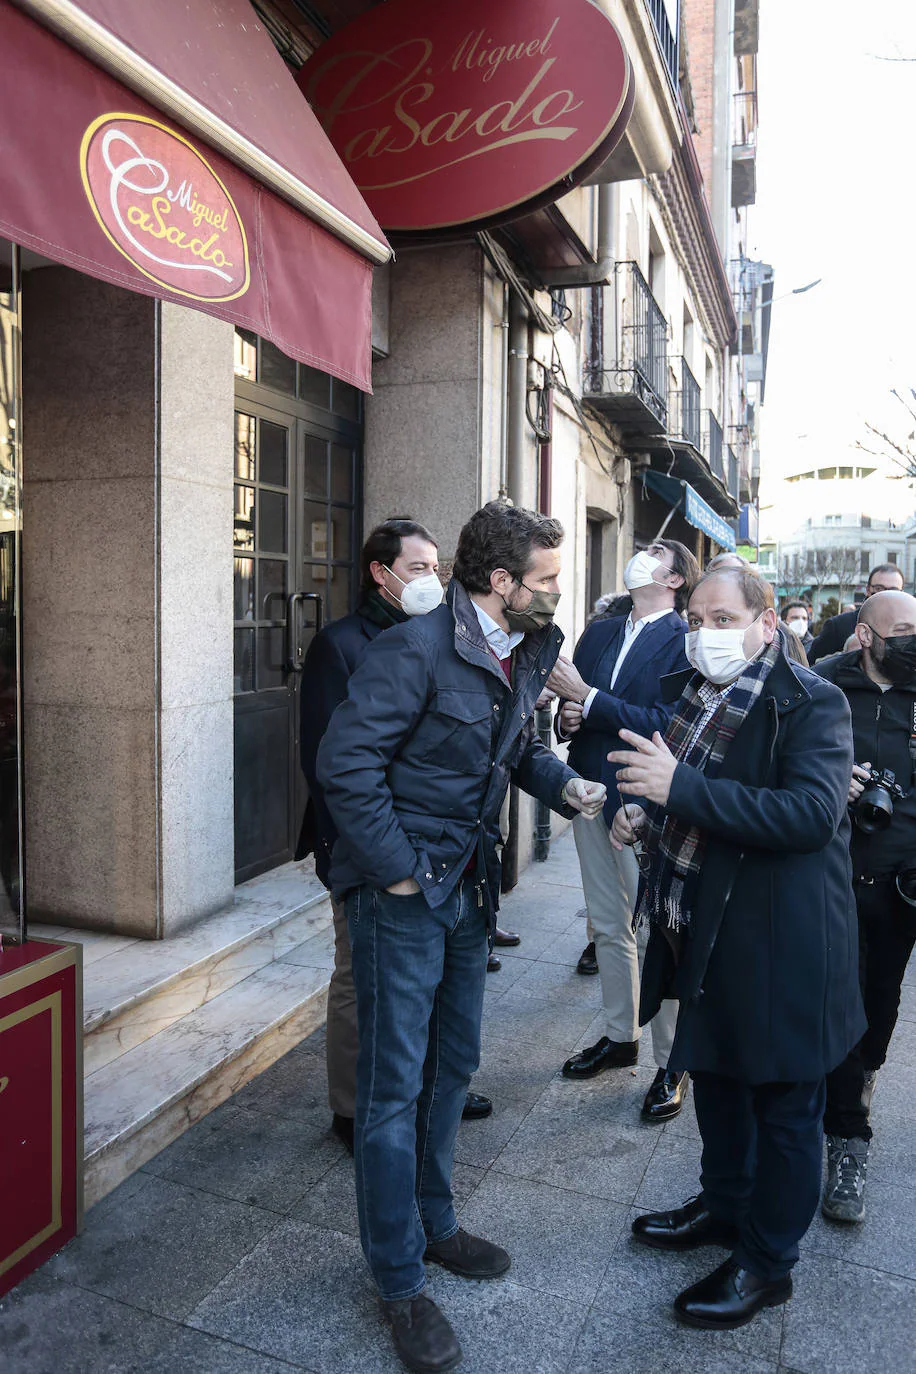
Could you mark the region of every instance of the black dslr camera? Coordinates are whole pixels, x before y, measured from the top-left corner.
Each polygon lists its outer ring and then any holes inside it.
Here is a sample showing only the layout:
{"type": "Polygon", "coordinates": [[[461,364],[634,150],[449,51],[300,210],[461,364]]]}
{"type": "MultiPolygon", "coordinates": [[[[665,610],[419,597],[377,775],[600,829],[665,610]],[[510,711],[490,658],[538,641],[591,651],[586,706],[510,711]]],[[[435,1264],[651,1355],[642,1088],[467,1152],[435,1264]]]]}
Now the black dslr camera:
{"type": "Polygon", "coordinates": [[[894,771],[887,769],[880,771],[871,767],[864,791],[851,809],[855,823],[864,832],[869,834],[886,829],[890,823],[894,809],[894,799],[901,800],[907,795],[896,781],[894,771]]]}

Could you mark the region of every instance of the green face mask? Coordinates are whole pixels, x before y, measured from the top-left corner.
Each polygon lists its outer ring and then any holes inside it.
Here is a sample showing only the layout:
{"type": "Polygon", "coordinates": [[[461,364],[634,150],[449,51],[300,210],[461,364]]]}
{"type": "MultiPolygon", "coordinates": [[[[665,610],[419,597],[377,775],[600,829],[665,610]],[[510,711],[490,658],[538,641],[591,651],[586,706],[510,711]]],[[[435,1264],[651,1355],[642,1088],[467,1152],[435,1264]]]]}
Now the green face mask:
{"type": "Polygon", "coordinates": [[[528,606],[522,611],[515,610],[503,599],[506,618],[510,631],[528,632],[545,627],[553,621],[560,594],[529,589],[522,580],[519,585],[525,586],[527,590],[532,591],[532,597],[528,606]]]}

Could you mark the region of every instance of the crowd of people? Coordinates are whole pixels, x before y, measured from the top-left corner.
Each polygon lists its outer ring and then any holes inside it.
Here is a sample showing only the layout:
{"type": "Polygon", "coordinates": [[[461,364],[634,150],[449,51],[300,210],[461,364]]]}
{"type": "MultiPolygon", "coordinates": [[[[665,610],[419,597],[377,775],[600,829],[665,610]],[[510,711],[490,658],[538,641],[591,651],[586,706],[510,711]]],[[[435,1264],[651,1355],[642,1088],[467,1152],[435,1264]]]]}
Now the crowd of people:
{"type": "Polygon", "coordinates": [[[666,1251],[720,1245],[726,1260],[673,1300],[680,1321],[708,1329],[732,1329],[790,1298],[800,1242],[818,1206],[838,1225],[863,1221],[871,1100],[895,1025],[903,976],[916,936],[916,603],[892,564],[872,569],[863,605],[831,619],[814,639],[809,605],[794,599],[777,611],[772,588],[736,554],[719,554],[703,570],[681,542],[660,537],[626,564],[624,594],[603,598],[570,659],[555,621],[564,531],[556,520],[497,501],[476,512],[461,530],[449,588],[443,593],[435,537],[413,520],[386,520],[362,549],[360,606],[315,636],[306,660],[302,689],[302,761],[311,793],[302,844],[333,896],[336,954],[328,1005],[327,1048],[331,1125],[354,1155],[361,1244],[400,1358],[408,1369],[437,1374],[461,1363],[459,1336],[426,1290],[428,1263],[472,1279],[496,1279],[511,1267],[506,1249],[459,1226],[450,1185],[459,1120],[489,1114],[493,1103],[470,1088],[479,1059],[484,986],[498,944],[520,939],[499,927],[501,817],[510,781],[572,822],[590,927],[577,972],[599,977],[606,1033],[562,1065],[565,1079],[586,1079],[636,1063],[641,1027],[649,1024],[657,1073],[640,1108],[649,1123],[673,1118],[692,1094],[703,1146],[699,1191],[681,1207],[636,1218],[634,1239],[666,1251]],[[568,761],[538,737],[537,713],[556,702],[555,736],[568,761]],[[825,1135],[829,1174],[821,1191],[825,1135]]]}

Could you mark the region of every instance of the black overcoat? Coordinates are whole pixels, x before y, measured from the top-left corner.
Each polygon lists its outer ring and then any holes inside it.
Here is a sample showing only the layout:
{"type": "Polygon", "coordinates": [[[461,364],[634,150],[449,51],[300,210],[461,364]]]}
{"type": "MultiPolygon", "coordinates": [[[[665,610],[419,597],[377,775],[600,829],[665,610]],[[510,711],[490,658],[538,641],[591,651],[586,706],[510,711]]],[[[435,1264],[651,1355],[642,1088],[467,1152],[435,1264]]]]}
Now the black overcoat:
{"type": "Polygon", "coordinates": [[[332,715],[346,697],[349,679],[361,662],[369,646],[387,627],[371,617],[364,604],[354,612],[328,625],[313,638],[304,661],[300,690],[300,760],[307,781],[309,797],[296,855],[298,859],[314,851],[317,876],[326,887],[330,887],[330,864],[337,831],[324,799],[323,791],[317,777],[317,759],[318,749],[332,715]]]}
{"type": "MultiPolygon", "coordinates": [[[[709,780],[695,768],[678,764],[666,810],[701,827],[708,834],[691,925],[677,964],[663,932],[651,932],[643,974],[640,1019],[644,1024],[656,1013],[662,996],[678,996],[681,1006],[670,1067],[716,1073],[751,1083],[816,1080],[837,1066],[865,1032],[865,1021],[859,989],[857,917],[851,882],[847,801],[853,758],[850,712],[842,692],[807,669],[780,656],[732,743],[717,777],[709,780]]],[[[670,692],[680,693],[690,676],[683,673],[667,680],[670,692]]]]}

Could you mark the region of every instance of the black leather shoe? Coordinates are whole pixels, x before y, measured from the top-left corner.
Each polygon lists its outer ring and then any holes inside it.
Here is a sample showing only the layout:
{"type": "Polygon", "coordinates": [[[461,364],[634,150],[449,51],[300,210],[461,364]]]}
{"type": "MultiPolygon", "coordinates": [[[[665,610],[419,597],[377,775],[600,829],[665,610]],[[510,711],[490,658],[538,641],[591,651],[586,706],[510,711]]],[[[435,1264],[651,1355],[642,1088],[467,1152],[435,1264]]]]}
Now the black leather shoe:
{"type": "Polygon", "coordinates": [[[760,1278],[729,1259],[706,1277],[679,1294],[674,1303],[675,1312],[681,1323],[705,1329],[729,1330],[745,1325],[763,1309],[783,1304],[791,1298],[793,1290],[791,1275],[769,1281],[760,1278]]]}
{"type": "Polygon", "coordinates": [[[495,953],[491,951],[488,956],[487,967],[487,972],[490,973],[499,971],[502,966],[501,960],[495,953]]]}
{"type": "Polygon", "coordinates": [[[707,1245],[722,1245],[731,1249],[738,1243],[737,1227],[712,1217],[701,1195],[688,1201],[683,1207],[669,1211],[645,1214],[636,1218],[632,1224],[632,1232],[637,1240],[652,1247],[669,1250],[687,1250],[707,1245]]]}
{"type": "Polygon", "coordinates": [[[651,1121],[660,1122],[673,1118],[680,1112],[686,1099],[689,1080],[688,1073],[677,1074],[660,1068],[645,1097],[641,1114],[643,1118],[651,1121]]]}
{"type": "Polygon", "coordinates": [[[520,945],[521,937],[518,933],[503,929],[497,926],[494,935],[494,945],[501,947],[512,947],[520,945]]]}
{"type": "Polygon", "coordinates": [[[485,1095],[468,1091],[462,1113],[462,1119],[471,1120],[486,1118],[492,1114],[493,1106],[491,1099],[485,1095]]]}
{"type": "Polygon", "coordinates": [[[411,1299],[383,1303],[386,1318],[390,1324],[396,1350],[406,1368],[419,1374],[443,1374],[456,1368],[462,1361],[462,1350],[453,1329],[434,1301],[422,1293],[411,1299]]]}
{"type": "Polygon", "coordinates": [[[491,1279],[501,1276],[511,1267],[510,1255],[502,1248],[483,1238],[477,1237],[460,1228],[452,1236],[445,1240],[427,1245],[424,1258],[426,1262],[438,1264],[455,1274],[471,1279],[491,1279]]]}
{"type": "Polygon", "coordinates": [[[590,942],[583,950],[576,966],[576,972],[581,975],[595,975],[599,973],[599,968],[596,953],[596,947],[594,942],[590,942]]]}
{"type": "Polygon", "coordinates": [[[354,1150],[354,1122],[353,1118],[334,1113],[332,1119],[332,1130],[345,1146],[352,1156],[354,1150]]]}
{"type": "Polygon", "coordinates": [[[607,1037],[603,1037],[596,1044],[585,1049],[565,1062],[562,1069],[562,1076],[571,1079],[585,1079],[593,1077],[605,1070],[615,1068],[636,1065],[638,1054],[638,1042],[613,1042],[607,1037]]]}

